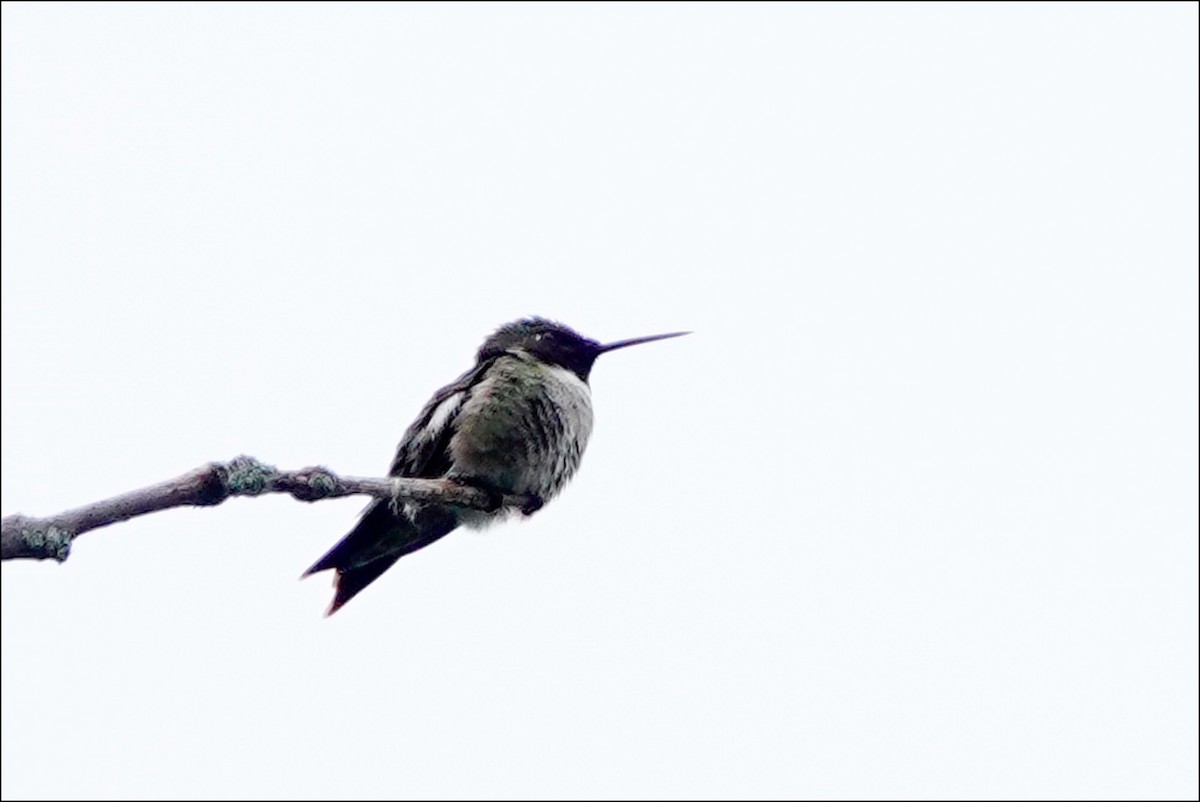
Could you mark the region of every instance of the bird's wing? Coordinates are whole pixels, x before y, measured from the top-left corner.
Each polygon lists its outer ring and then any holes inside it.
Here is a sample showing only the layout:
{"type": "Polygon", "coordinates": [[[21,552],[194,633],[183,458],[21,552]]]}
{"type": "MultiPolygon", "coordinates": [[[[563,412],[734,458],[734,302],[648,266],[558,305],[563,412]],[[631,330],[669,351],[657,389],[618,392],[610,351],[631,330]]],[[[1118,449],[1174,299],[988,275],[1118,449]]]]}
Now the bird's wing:
{"type": "Polygon", "coordinates": [[[443,476],[450,468],[449,442],[456,428],[455,422],[472,391],[483,379],[494,359],[479,363],[459,377],[456,381],[442,388],[433,396],[403,435],[388,475],[416,478],[437,478],[443,476]]]}
{"type": "MultiPolygon", "coordinates": [[[[332,614],[376,579],[402,556],[425,546],[446,535],[457,526],[457,519],[444,508],[433,505],[414,509],[410,515],[398,515],[387,501],[376,499],[371,502],[354,528],[305,572],[304,576],[324,570],[337,569],[337,591],[327,614],[332,614]]],[[[436,478],[445,474],[450,468],[449,443],[455,429],[455,420],[473,389],[479,384],[492,361],[487,361],[476,366],[436,393],[404,434],[388,475],[418,478],[436,478]]]]}

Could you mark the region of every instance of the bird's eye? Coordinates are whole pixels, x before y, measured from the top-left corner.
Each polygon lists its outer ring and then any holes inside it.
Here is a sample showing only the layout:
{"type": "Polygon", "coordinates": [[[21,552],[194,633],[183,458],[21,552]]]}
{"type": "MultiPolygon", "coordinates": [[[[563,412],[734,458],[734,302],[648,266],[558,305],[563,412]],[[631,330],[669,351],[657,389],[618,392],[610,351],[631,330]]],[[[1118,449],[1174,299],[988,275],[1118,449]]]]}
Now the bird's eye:
{"type": "Polygon", "coordinates": [[[538,333],[534,336],[535,341],[540,341],[544,338],[545,334],[543,333],[538,333]]]}

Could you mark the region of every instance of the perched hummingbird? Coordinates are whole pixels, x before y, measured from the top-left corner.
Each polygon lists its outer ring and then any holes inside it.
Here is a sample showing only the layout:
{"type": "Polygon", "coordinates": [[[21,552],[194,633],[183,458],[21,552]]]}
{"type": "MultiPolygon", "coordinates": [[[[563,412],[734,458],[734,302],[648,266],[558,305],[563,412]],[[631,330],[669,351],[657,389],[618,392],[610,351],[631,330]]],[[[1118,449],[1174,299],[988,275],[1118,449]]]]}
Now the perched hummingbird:
{"type": "MultiPolygon", "coordinates": [[[[592,414],[588,377],[598,355],[625,347],[688,334],[680,332],[630,339],[604,344],[588,339],[562,324],[535,317],[507,323],[486,339],[477,352],[475,365],[455,381],[436,392],[403,436],[388,475],[417,478],[445,478],[488,491],[498,499],[502,494],[525,495],[533,500],[520,511],[529,516],[558,493],[578,468],[592,428],[592,414]]],[[[387,500],[375,500],[366,510],[355,527],[303,575],[331,569],[336,570],[336,594],[326,615],[331,615],[391,567],[401,557],[427,546],[462,525],[481,527],[514,511],[499,506],[492,513],[446,505],[405,502],[399,511],[387,500]]]]}

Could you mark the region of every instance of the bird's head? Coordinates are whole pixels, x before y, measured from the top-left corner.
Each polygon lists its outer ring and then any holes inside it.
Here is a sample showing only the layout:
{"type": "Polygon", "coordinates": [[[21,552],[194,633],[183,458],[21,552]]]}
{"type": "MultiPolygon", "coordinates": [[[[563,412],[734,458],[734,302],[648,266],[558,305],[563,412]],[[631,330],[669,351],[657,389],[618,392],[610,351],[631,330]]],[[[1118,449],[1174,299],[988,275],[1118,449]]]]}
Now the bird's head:
{"type": "Polygon", "coordinates": [[[573,371],[582,381],[587,381],[591,369],[600,354],[637,344],[681,336],[691,332],[679,332],[635,338],[604,344],[583,336],[564,324],[533,316],[503,325],[485,341],[479,350],[477,360],[483,361],[513,350],[520,350],[545,363],[560,366],[573,371]]]}

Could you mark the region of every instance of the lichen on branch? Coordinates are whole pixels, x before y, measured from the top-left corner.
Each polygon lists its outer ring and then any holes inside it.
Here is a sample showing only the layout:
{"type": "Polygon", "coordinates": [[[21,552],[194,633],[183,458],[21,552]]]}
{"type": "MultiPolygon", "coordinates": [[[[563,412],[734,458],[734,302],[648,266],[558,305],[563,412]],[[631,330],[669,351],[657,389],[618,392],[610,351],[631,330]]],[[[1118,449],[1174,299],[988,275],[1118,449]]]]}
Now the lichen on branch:
{"type": "MultiPolygon", "coordinates": [[[[72,542],[82,533],[150,513],[181,506],[214,506],[236,496],[256,496],[268,493],[284,493],[306,502],[356,495],[367,495],[394,502],[434,503],[488,511],[495,508],[495,496],[484,490],[445,479],[342,477],[321,466],[285,472],[247,456],[240,456],[226,463],[212,462],[173,479],[52,516],[38,518],[21,515],[9,516],[0,521],[0,559],[52,559],[62,563],[69,555],[72,542]]],[[[504,495],[501,500],[504,507],[525,508],[535,500],[523,495],[504,495]]]]}

